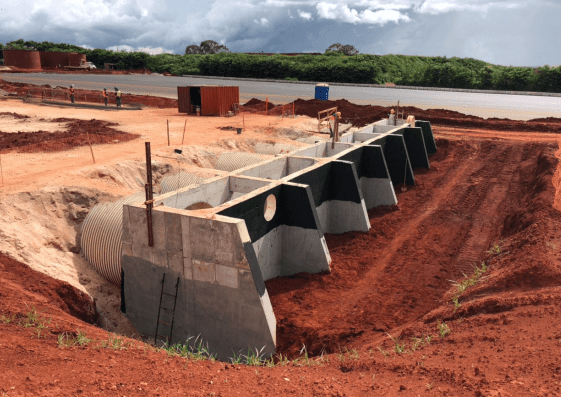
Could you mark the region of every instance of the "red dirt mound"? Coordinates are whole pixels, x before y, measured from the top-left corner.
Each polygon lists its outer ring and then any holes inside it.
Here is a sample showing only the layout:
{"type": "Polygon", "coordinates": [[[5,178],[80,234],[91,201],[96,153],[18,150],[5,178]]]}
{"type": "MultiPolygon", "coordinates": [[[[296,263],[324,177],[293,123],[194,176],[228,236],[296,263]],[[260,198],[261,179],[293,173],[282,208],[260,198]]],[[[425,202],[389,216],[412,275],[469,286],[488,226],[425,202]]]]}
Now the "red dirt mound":
{"type": "Polygon", "coordinates": [[[0,280],[2,280],[2,288],[0,292],[0,307],[4,313],[21,314],[22,307],[24,302],[29,306],[46,306],[57,309],[89,324],[94,324],[97,319],[94,302],[85,294],[67,283],[52,278],[42,273],[38,272],[0,252],[0,280]]]}
{"type": "Polygon", "coordinates": [[[52,122],[59,123],[66,122],[68,131],[61,131],[51,132],[43,131],[29,132],[7,133],[0,131],[0,152],[15,149],[19,152],[24,152],[28,153],[49,151],[50,152],[66,150],[79,146],[84,146],[90,144],[97,144],[129,141],[138,137],[136,134],[131,134],[111,128],[119,124],[93,119],[89,121],[85,120],[62,118],[52,119],[52,122]]]}
{"type": "Polygon", "coordinates": [[[21,119],[25,119],[30,118],[30,117],[26,115],[22,115],[17,113],[11,112],[0,112],[0,116],[10,116],[14,118],[21,119]]]}
{"type": "MultiPolygon", "coordinates": [[[[432,109],[424,110],[413,106],[400,107],[400,114],[402,110],[405,115],[414,115],[417,120],[424,120],[440,126],[450,126],[467,129],[478,128],[503,131],[527,131],[538,132],[561,133],[561,119],[551,118],[526,121],[520,121],[492,118],[486,119],[475,116],[467,115],[454,111],[442,109],[432,109]]],[[[393,107],[387,107],[355,104],[343,99],[334,101],[330,100],[326,101],[315,99],[306,100],[298,98],[294,103],[296,115],[305,115],[316,119],[319,111],[335,107],[341,114],[343,123],[349,123],[357,127],[361,127],[387,117],[393,107]]],[[[249,112],[265,112],[265,102],[254,98],[243,105],[242,110],[249,112]]],[[[280,115],[282,106],[268,102],[268,115],[280,115]]],[[[291,112],[293,103],[285,104],[285,111],[291,112]]]]}

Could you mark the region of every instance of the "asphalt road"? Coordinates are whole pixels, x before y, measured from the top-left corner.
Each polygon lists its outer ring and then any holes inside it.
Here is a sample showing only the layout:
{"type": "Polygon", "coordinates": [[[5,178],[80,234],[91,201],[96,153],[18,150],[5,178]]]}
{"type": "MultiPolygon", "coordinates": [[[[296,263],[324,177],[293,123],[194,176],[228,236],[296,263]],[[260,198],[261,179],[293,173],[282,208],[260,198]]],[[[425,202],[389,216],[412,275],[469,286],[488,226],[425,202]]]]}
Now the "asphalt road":
{"type": "MultiPolygon", "coordinates": [[[[424,109],[433,108],[443,108],[488,118],[493,117],[523,120],[541,117],[561,117],[561,97],[535,96],[471,93],[442,91],[410,90],[372,87],[330,86],[329,99],[346,99],[357,104],[394,105],[399,100],[401,105],[419,107],[424,109]]],[[[105,75],[36,73],[24,74],[0,74],[3,80],[40,85],[47,84],[66,87],[73,83],[77,89],[100,90],[106,88],[112,91],[116,86],[124,93],[159,96],[177,98],[177,86],[212,84],[217,85],[238,85],[240,89],[240,102],[243,103],[252,98],[265,99],[266,95],[272,103],[286,103],[298,98],[309,99],[314,97],[314,84],[299,84],[247,81],[225,80],[203,77],[179,77],[148,75],[105,75]]]]}

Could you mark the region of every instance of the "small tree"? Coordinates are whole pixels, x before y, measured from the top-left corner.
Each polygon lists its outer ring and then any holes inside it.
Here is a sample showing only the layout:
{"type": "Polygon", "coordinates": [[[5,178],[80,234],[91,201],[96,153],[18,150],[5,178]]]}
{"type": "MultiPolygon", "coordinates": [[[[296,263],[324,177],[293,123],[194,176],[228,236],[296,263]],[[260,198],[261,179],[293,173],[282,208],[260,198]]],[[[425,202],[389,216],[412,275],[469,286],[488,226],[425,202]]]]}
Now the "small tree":
{"type": "Polygon", "coordinates": [[[337,52],[341,51],[341,49],[343,46],[339,43],[335,43],[328,47],[325,52],[333,52],[333,51],[337,52]]]}
{"type": "Polygon", "coordinates": [[[199,46],[195,45],[190,45],[188,46],[187,46],[185,51],[185,55],[196,54],[202,54],[201,48],[199,46]]]}
{"type": "Polygon", "coordinates": [[[218,44],[217,42],[211,40],[207,40],[202,42],[201,41],[200,48],[203,54],[215,54],[225,52],[230,52],[230,51],[226,46],[218,44]]]}
{"type": "Polygon", "coordinates": [[[212,40],[205,40],[200,43],[200,46],[195,45],[191,45],[186,48],[185,53],[186,55],[191,54],[215,54],[225,52],[231,52],[226,46],[218,44],[218,43],[212,40]]]}
{"type": "Polygon", "coordinates": [[[349,56],[353,56],[358,54],[359,52],[354,46],[350,45],[343,45],[340,51],[344,53],[345,55],[349,56]]]}
{"type": "Polygon", "coordinates": [[[335,43],[328,47],[325,52],[327,53],[334,52],[338,52],[348,56],[353,56],[358,54],[359,52],[354,46],[350,45],[342,45],[339,43],[335,43]]]}

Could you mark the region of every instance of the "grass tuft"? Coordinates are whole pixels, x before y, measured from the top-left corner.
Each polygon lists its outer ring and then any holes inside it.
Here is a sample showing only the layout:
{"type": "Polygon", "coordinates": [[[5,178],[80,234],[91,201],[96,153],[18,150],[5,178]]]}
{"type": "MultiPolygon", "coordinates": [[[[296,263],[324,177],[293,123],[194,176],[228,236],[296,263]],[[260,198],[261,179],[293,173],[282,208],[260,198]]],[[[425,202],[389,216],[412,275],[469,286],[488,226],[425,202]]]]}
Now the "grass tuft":
{"type": "Polygon", "coordinates": [[[474,267],[474,271],[472,275],[468,277],[468,276],[464,274],[464,280],[459,282],[450,280],[452,283],[456,285],[456,290],[452,296],[451,300],[454,305],[454,313],[461,307],[461,303],[459,301],[461,295],[470,287],[478,283],[483,274],[487,271],[487,265],[483,261],[480,268],[476,264],[474,267]]]}
{"type": "Polygon", "coordinates": [[[448,325],[445,323],[438,320],[437,322],[437,326],[439,334],[441,338],[445,338],[447,335],[451,333],[451,331],[448,325]]]}

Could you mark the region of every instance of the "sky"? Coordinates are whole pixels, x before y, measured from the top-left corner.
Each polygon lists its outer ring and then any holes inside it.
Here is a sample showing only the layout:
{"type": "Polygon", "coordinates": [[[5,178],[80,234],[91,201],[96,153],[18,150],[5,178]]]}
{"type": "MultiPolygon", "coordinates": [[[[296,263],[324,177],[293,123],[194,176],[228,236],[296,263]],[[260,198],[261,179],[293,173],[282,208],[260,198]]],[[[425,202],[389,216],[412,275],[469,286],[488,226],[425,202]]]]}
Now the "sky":
{"type": "Polygon", "coordinates": [[[93,48],[143,51],[154,54],[165,53],[183,54],[186,46],[206,40],[213,40],[228,47],[231,52],[323,52],[333,43],[351,44],[362,53],[458,57],[467,57],[507,66],[556,66],[561,64],[561,0],[349,0],[345,2],[333,0],[206,0],[0,0],[0,43],[19,39],[73,44],[93,48]]]}

